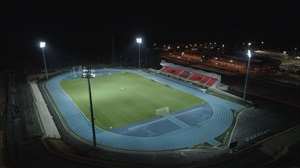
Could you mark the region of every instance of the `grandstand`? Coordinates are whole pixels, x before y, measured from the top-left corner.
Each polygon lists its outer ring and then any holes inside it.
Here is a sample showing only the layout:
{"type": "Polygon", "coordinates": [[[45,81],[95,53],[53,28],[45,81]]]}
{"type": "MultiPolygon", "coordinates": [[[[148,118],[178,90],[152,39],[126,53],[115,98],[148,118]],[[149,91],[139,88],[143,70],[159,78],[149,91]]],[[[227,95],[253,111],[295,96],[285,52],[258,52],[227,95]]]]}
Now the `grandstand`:
{"type": "Polygon", "coordinates": [[[216,88],[221,82],[221,76],[217,74],[213,73],[206,72],[202,70],[197,70],[189,67],[185,67],[180,65],[176,65],[172,63],[167,63],[166,61],[162,60],[160,64],[160,65],[164,66],[159,70],[159,73],[170,76],[189,82],[199,85],[212,88],[216,88]]]}

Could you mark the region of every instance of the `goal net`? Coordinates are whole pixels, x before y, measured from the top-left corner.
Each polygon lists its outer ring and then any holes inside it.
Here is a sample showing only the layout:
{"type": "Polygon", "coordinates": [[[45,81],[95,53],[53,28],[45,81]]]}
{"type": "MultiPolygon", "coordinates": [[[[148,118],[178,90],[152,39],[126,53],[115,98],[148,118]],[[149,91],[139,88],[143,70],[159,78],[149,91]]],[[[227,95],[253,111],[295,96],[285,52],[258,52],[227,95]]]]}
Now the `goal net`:
{"type": "Polygon", "coordinates": [[[169,107],[165,107],[157,109],[156,110],[156,115],[163,115],[169,113],[169,107]]]}

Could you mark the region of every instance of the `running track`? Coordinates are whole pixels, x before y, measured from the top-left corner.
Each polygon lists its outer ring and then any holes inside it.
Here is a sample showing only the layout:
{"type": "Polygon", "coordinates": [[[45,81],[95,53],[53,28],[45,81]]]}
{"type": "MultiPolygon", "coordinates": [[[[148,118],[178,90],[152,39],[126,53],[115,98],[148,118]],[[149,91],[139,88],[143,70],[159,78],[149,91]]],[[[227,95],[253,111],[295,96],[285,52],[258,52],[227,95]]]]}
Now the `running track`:
{"type": "MultiPolygon", "coordinates": [[[[210,109],[212,112],[212,116],[208,119],[191,125],[182,119],[184,115],[188,116],[189,113],[200,112],[204,110],[202,106],[192,108],[182,112],[178,113],[164,115],[162,118],[149,122],[149,123],[165,121],[177,126],[175,129],[161,135],[145,137],[139,136],[131,136],[112,131],[107,131],[100,128],[96,127],[96,136],[97,144],[103,146],[125,150],[146,151],[154,151],[173,150],[185,148],[205,143],[206,142],[216,147],[221,144],[215,138],[224,133],[231,125],[233,121],[233,117],[231,109],[238,110],[244,108],[244,106],[201,92],[200,90],[193,86],[152,73],[148,73],[143,71],[131,70],[109,69],[98,69],[95,73],[103,75],[110,73],[119,73],[125,71],[139,74],[150,79],[153,79],[159,82],[167,84],[172,87],[177,88],[183,91],[204,99],[207,103],[205,107],[210,109]]],[[[72,133],[73,133],[85,140],[93,142],[92,134],[91,123],[85,115],[81,112],[70,98],[59,85],[60,81],[70,78],[70,73],[66,73],[55,77],[51,79],[46,83],[46,87],[54,102],[58,108],[60,115],[60,120],[62,120],[65,127],[69,127],[72,133]]],[[[136,123],[132,128],[137,127],[136,123]]],[[[148,123],[141,123],[144,125],[148,123]]]]}

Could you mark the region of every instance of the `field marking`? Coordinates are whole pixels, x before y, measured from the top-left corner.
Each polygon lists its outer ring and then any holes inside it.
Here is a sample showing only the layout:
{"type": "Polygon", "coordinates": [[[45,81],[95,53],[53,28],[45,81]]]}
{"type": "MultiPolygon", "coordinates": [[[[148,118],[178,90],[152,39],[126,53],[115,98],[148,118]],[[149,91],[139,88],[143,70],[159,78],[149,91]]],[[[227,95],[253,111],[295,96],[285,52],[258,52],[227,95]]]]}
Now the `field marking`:
{"type": "Polygon", "coordinates": [[[174,116],[169,114],[167,114],[162,116],[167,119],[168,119],[168,120],[182,128],[189,127],[191,126],[178,119],[174,116]]]}

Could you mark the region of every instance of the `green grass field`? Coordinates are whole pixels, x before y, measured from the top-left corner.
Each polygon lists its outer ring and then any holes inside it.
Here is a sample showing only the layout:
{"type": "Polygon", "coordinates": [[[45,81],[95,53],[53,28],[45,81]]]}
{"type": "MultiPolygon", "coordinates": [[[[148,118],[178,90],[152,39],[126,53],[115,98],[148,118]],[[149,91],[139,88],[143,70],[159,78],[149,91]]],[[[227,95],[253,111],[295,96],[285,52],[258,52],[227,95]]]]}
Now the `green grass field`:
{"type": "MultiPolygon", "coordinates": [[[[170,112],[174,112],[204,103],[204,100],[176,89],[168,87],[163,84],[151,80],[142,76],[132,73],[126,72],[124,73],[114,74],[96,77],[90,79],[92,92],[93,106],[95,121],[95,125],[103,129],[108,130],[111,128],[117,128],[155,117],[156,117],[156,109],[166,107],[170,107],[170,112]]],[[[78,78],[74,79],[63,80],[60,84],[66,92],[90,121],[90,107],[88,89],[88,80],[84,78],[78,78]]]]}

